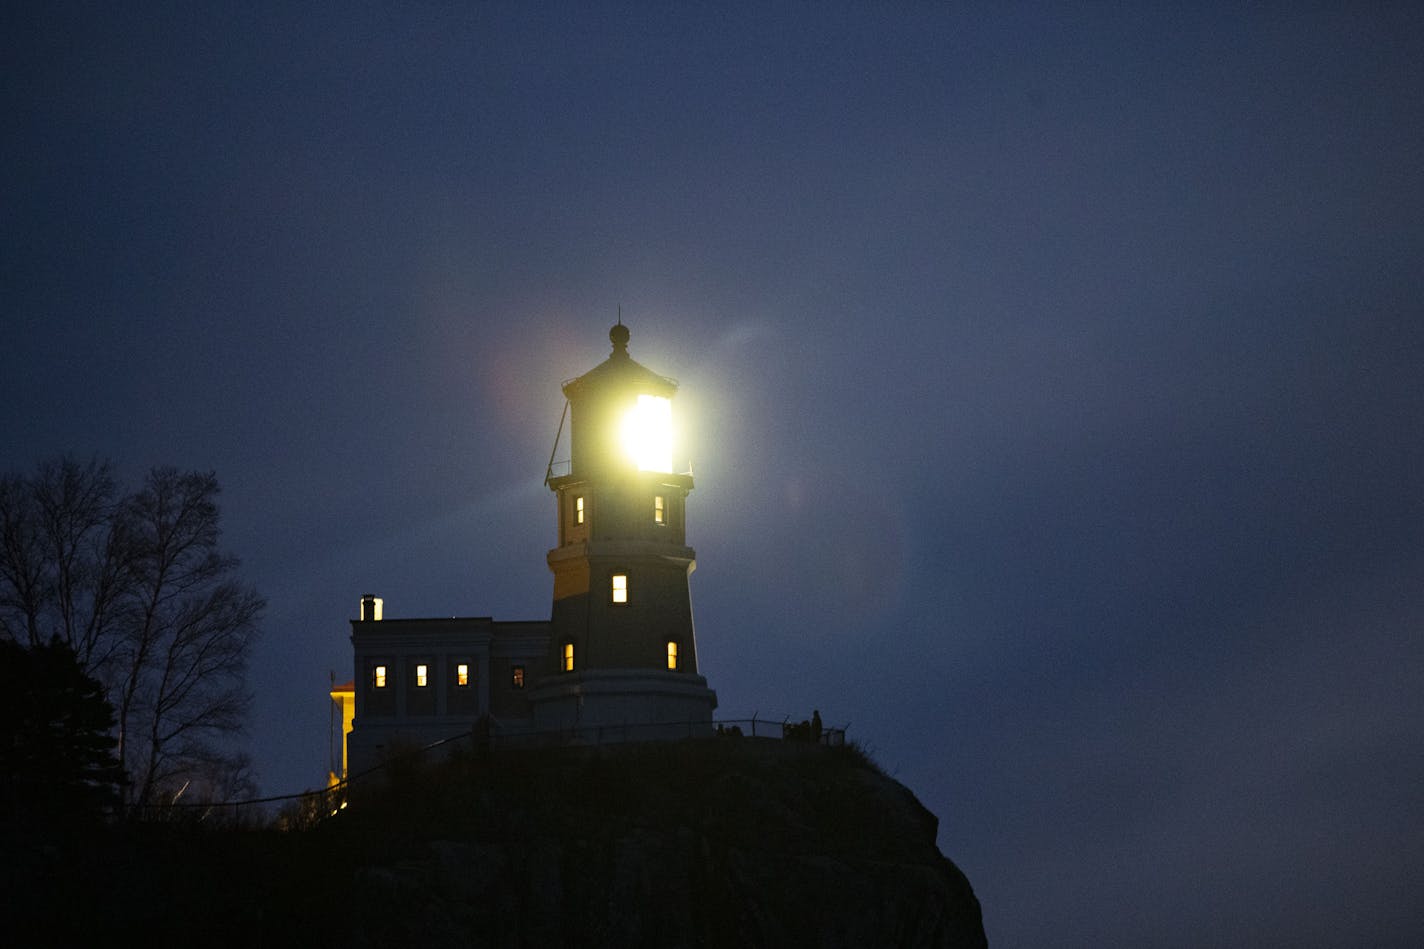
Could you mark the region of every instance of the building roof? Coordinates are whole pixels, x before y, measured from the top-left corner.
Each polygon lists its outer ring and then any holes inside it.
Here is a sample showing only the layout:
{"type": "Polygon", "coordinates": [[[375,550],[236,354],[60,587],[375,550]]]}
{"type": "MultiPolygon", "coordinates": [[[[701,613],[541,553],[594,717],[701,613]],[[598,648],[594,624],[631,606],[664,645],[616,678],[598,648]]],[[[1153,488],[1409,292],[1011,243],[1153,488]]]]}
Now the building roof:
{"type": "Polygon", "coordinates": [[[676,380],[656,373],[629,357],[627,346],[630,335],[629,329],[620,322],[610,329],[609,336],[614,348],[609,358],[584,374],[564,382],[562,389],[567,398],[572,401],[594,390],[610,385],[635,388],[666,397],[672,397],[678,386],[676,380]]]}

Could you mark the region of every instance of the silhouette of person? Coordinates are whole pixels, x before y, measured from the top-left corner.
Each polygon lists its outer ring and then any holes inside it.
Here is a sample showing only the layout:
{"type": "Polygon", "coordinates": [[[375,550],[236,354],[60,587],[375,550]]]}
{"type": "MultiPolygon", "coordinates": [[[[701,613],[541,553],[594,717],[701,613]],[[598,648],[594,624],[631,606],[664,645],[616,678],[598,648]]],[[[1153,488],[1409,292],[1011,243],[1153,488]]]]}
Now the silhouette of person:
{"type": "Polygon", "coordinates": [[[813,714],[810,725],[810,740],[814,743],[819,743],[821,738],[822,730],[822,721],[818,710],[813,710],[813,714]]]}

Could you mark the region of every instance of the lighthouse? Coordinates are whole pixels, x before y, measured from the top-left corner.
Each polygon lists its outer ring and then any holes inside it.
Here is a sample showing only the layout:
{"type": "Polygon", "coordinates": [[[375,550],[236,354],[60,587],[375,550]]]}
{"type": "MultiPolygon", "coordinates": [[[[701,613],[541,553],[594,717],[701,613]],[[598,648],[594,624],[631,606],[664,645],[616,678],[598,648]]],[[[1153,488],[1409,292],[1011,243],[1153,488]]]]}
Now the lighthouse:
{"type": "Polygon", "coordinates": [[[673,464],[676,382],[640,364],[629,355],[630,330],[620,322],[608,332],[613,351],[605,361],[563,385],[570,428],[568,465],[546,471],[546,482],[556,500],[557,545],[548,551],[547,562],[554,578],[548,654],[529,699],[536,729],[598,730],[604,740],[640,740],[709,732],[717,697],[699,673],[689,580],[696,565],[694,549],[687,545],[686,503],[693,486],[692,473],[673,464]]]}
{"type": "Polygon", "coordinates": [[[380,596],[362,596],[358,618],[350,621],[354,679],[329,691],[342,722],[340,772],[333,754],[332,782],[375,769],[393,754],[453,747],[477,733],[501,741],[609,742],[671,739],[711,734],[716,696],[699,673],[689,583],[696,561],[686,533],[686,501],[693,487],[692,473],[673,464],[676,382],[640,365],[628,355],[629,330],[619,322],[609,333],[613,351],[607,360],[563,385],[569,422],[569,459],[545,470],[545,481],[556,499],[556,544],[546,556],[554,581],[550,619],[501,621],[488,616],[408,618],[393,617],[380,596]]]}

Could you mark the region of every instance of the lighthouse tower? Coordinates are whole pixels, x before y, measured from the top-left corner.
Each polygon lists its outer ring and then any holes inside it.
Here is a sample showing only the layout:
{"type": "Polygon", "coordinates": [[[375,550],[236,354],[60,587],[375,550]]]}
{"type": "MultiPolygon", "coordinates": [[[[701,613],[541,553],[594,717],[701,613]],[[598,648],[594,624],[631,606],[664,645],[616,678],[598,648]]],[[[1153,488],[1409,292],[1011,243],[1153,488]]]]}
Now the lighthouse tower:
{"type": "Polygon", "coordinates": [[[548,471],[547,483],[557,499],[558,543],[546,556],[554,581],[549,647],[543,674],[529,696],[536,729],[572,729],[597,740],[642,740],[708,732],[717,697],[698,672],[689,583],[696,555],[686,542],[686,499],[694,484],[691,473],[674,472],[672,461],[672,400],[678,385],[633,360],[628,353],[629,330],[620,322],[609,331],[613,352],[603,363],[562,385],[570,409],[570,457],[567,472],[548,471]]]}

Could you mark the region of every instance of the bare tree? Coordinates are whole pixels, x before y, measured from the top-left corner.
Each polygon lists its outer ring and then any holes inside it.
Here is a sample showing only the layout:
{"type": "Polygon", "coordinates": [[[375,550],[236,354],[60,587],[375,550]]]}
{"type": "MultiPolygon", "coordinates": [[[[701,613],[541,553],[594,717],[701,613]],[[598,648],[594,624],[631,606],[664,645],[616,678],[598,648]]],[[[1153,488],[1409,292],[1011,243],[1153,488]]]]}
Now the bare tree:
{"type": "Polygon", "coordinates": [[[63,460],[41,464],[30,478],[13,475],[0,479],[0,635],[32,646],[56,636],[71,647],[85,669],[103,681],[116,712],[118,748],[132,805],[147,805],[173,798],[187,788],[217,788],[214,775],[243,772],[245,760],[228,741],[241,730],[250,701],[245,685],[246,666],[265,602],[236,576],[237,560],[219,551],[220,522],[215,474],[155,467],[135,494],[118,498],[110,465],[63,460]]]}
{"type": "Polygon", "coordinates": [[[84,465],[69,457],[40,464],[31,478],[9,475],[0,478],[0,630],[10,639],[37,647],[57,638],[69,646],[85,669],[91,670],[103,664],[112,640],[111,627],[121,609],[126,555],[120,519],[116,518],[115,484],[109,464],[93,460],[84,465]]]}
{"type": "Polygon", "coordinates": [[[215,474],[156,468],[148,475],[144,487],[124,505],[123,517],[130,550],[129,593],[133,601],[133,620],[127,627],[120,665],[124,672],[118,703],[121,757],[131,777],[135,803],[148,804],[192,781],[198,770],[221,756],[213,741],[241,729],[250,699],[245,687],[246,664],[264,602],[256,593],[233,578],[238,561],[218,551],[219,517],[216,501],[219,489],[215,474]]]}
{"type": "Polygon", "coordinates": [[[38,518],[29,480],[17,475],[5,475],[0,481],[0,632],[9,640],[33,648],[43,644],[42,628],[46,625],[41,617],[47,601],[45,578],[45,560],[39,535],[38,518]]]}

